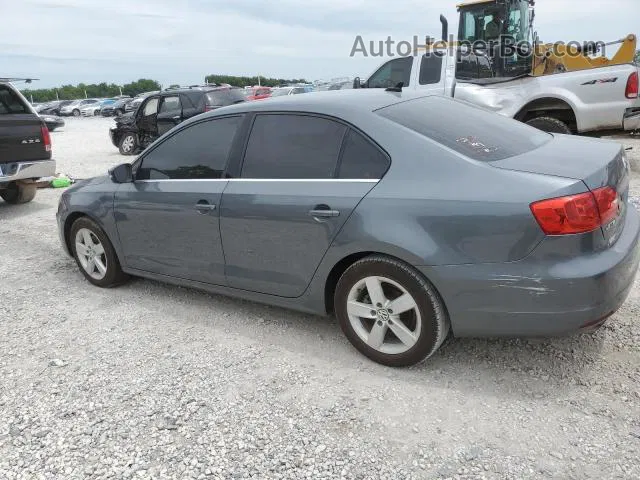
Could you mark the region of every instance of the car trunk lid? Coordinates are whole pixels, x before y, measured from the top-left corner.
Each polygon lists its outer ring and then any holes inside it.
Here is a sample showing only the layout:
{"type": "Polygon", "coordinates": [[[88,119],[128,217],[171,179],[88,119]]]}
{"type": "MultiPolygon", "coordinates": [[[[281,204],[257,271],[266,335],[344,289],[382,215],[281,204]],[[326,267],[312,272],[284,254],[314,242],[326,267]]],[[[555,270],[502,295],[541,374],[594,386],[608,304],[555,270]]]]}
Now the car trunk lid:
{"type": "Polygon", "coordinates": [[[554,139],[538,148],[524,154],[497,161],[489,162],[492,166],[503,169],[548,175],[581,180],[590,191],[605,187],[611,187],[617,192],[619,205],[617,215],[601,227],[608,245],[612,245],[621,234],[628,205],[629,183],[629,164],[624,150],[621,145],[615,142],[596,139],[580,138],[563,135],[554,135],[554,139]]]}

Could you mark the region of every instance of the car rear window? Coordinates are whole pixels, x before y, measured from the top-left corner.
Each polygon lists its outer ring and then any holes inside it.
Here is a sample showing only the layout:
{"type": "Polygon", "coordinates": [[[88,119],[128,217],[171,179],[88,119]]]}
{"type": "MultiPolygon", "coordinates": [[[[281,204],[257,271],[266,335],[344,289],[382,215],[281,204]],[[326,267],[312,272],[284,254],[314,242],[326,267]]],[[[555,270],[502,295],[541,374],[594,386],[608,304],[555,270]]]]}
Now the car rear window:
{"type": "Polygon", "coordinates": [[[495,113],[489,112],[463,102],[441,97],[432,96],[419,98],[399,103],[377,110],[378,114],[414,131],[474,160],[490,162],[501,160],[522,154],[540,147],[551,139],[551,135],[514,120],[495,113]]]}
{"type": "Polygon", "coordinates": [[[0,85],[0,114],[9,114],[30,113],[27,107],[18,95],[9,87],[5,85],[0,85]]]}

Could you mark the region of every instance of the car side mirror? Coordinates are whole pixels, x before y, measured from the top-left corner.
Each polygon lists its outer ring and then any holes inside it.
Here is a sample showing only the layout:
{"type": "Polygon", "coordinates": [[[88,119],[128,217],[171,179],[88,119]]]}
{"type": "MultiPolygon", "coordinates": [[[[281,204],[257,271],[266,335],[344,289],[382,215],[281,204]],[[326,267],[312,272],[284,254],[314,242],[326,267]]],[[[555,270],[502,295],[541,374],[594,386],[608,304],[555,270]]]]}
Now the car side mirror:
{"type": "Polygon", "coordinates": [[[362,85],[360,77],[355,77],[355,78],[353,81],[353,89],[357,89],[362,88],[362,85]]]}
{"type": "Polygon", "coordinates": [[[121,184],[124,183],[129,183],[133,182],[133,171],[131,163],[124,163],[110,169],[109,174],[113,182],[121,184]]]}

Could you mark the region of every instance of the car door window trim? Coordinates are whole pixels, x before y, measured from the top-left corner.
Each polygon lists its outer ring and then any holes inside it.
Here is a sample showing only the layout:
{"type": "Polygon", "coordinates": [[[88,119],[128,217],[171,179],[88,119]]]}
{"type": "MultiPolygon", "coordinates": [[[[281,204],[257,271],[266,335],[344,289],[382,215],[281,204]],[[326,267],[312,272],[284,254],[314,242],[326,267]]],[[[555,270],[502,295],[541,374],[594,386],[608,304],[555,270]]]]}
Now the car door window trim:
{"type": "Polygon", "coordinates": [[[222,178],[218,179],[151,179],[135,180],[134,183],[170,182],[321,182],[325,183],[329,182],[350,183],[377,183],[382,179],[341,179],[337,178],[325,179],[262,179],[240,178],[222,178]]]}

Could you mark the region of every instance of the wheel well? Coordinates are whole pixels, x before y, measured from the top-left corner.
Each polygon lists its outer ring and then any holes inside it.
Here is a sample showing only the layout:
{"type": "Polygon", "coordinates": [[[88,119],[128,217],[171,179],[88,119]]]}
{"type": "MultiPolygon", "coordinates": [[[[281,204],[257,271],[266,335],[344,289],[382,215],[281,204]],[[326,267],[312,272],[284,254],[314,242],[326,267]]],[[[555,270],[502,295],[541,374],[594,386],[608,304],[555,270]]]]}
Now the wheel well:
{"type": "Polygon", "coordinates": [[[520,110],[514,118],[524,123],[538,117],[546,116],[555,118],[567,124],[573,132],[577,132],[577,119],[574,111],[570,104],[561,99],[551,98],[543,98],[532,101],[520,110]]]}
{"type": "Polygon", "coordinates": [[[75,212],[70,214],[65,221],[64,230],[64,240],[67,248],[69,252],[72,252],[69,235],[70,235],[71,228],[74,222],[78,219],[84,217],[90,218],[89,216],[83,213],[79,212],[75,212]]]}
{"type": "Polygon", "coordinates": [[[325,285],[325,309],[328,314],[334,314],[334,301],[333,301],[338,281],[344,272],[352,265],[363,258],[376,253],[377,252],[362,252],[350,255],[344,258],[336,264],[328,275],[325,285]]]}

